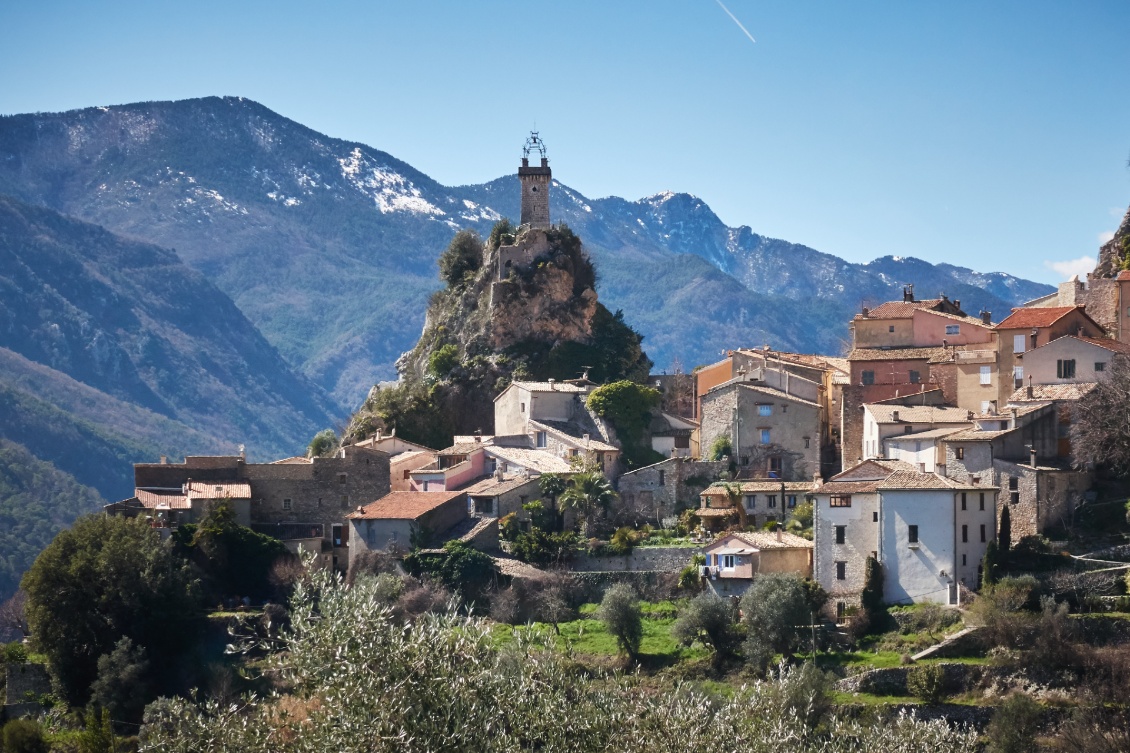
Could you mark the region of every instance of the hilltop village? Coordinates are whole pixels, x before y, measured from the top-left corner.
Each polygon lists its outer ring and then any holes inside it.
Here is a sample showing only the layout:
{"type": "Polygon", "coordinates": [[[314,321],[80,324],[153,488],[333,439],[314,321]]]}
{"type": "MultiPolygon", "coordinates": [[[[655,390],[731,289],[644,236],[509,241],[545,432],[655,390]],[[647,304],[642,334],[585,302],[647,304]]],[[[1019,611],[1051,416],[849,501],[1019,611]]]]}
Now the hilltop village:
{"type": "MultiPolygon", "coordinates": [[[[111,514],[143,516],[163,530],[198,521],[216,500],[230,500],[241,523],[316,555],[319,565],[343,572],[369,552],[399,554],[459,540],[493,556],[506,572],[530,568],[511,554],[514,534],[531,529],[535,499],[553,508],[567,529],[584,523],[586,533],[676,529],[700,543],[698,573],[705,588],[739,596],[759,573],[785,571],[813,579],[828,593],[827,616],[841,622],[859,608],[869,557],[883,568],[883,602],[959,605],[980,587],[988,544],[1011,548],[1027,538],[1062,534],[1082,502],[1093,498],[1091,473],[1074,460],[1070,438],[1073,405],[1095,387],[1116,357],[1130,354],[1130,271],[1118,271],[1113,241],[1087,283],[1074,278],[1049,295],[997,316],[985,310],[972,315],[944,294],[922,299],[908,283],[901,299],[863,308],[848,324],[852,343],[847,355],[798,354],[738,343],[719,361],[686,373],[650,375],[660,400],[645,414],[644,439],[656,461],[630,469],[614,424],[592,407],[602,388],[582,372],[571,380],[511,381],[493,400],[493,433],[457,434],[451,447],[429,448],[381,428],[324,456],[286,458],[270,463],[247,463],[244,457],[198,457],[135,465],[136,494],[106,508],[111,514]],[[563,506],[543,483],[548,476],[565,484],[578,475],[603,477],[610,493],[596,508],[563,506]]],[[[550,221],[551,168],[536,134],[531,145],[541,151],[540,165],[530,165],[530,143],[518,172],[522,192],[521,224],[483,263],[495,274],[490,300],[506,298],[506,285],[534,265],[544,265],[550,221]]],[[[588,553],[559,560],[567,568],[678,573],[692,561],[691,551],[660,547],[619,555],[588,553]]]]}
{"type": "MultiPolygon", "coordinates": [[[[113,736],[137,727],[163,750],[259,735],[249,749],[286,749],[317,726],[329,740],[355,711],[376,729],[374,705],[393,728],[446,741],[494,725],[516,736],[512,750],[564,735],[561,719],[539,712],[517,724],[499,721],[523,702],[499,700],[536,675],[538,701],[559,691],[563,710],[601,726],[622,706],[625,718],[672,726],[668,700],[694,718],[700,707],[716,708],[716,724],[694,724],[693,740],[728,734],[724,716],[754,737],[855,740],[869,750],[895,750],[893,740],[936,740],[938,750],[982,750],[976,738],[1034,740],[1038,731],[1066,740],[1125,742],[1130,600],[1125,594],[1130,553],[1124,468],[1078,446],[1084,416],[1109,383],[1130,376],[1130,212],[1091,275],[1007,312],[967,311],[943,292],[927,298],[907,282],[899,299],[862,307],[847,325],[851,340],[844,354],[802,354],[744,342],[690,372],[654,373],[634,330],[597,300],[595,271],[576,234],[551,218],[552,170],[538,134],[528,139],[520,167],[521,222],[499,221],[487,241],[461,230],[438,262],[447,287],[434,295],[419,344],[398,361],[401,381],[374,389],[341,433],[319,432],[304,455],[251,463],[244,453],[135,463],[134,493],[57,535],[23,580],[25,603],[0,607],[0,628],[17,625],[43,659],[30,662],[22,644],[6,647],[6,717],[38,715],[58,702],[91,709],[80,734],[113,736]],[[861,727],[832,707],[875,704],[896,713],[919,701],[935,710],[936,726],[897,714],[861,727]],[[477,707],[461,695],[468,682],[485,684],[470,694],[496,701],[480,720],[425,733],[447,702],[461,721],[477,707]],[[630,667],[649,692],[609,691],[602,673],[630,667]],[[208,704],[235,699],[237,691],[262,694],[232,714],[241,727],[208,704]],[[736,694],[683,695],[683,683],[724,682],[736,694]],[[451,654],[486,673],[438,665],[451,654]],[[203,706],[183,699],[206,686],[203,706]]],[[[589,749],[604,749],[628,733],[601,727],[589,749]]],[[[64,737],[77,726],[44,721],[64,737]]]]}

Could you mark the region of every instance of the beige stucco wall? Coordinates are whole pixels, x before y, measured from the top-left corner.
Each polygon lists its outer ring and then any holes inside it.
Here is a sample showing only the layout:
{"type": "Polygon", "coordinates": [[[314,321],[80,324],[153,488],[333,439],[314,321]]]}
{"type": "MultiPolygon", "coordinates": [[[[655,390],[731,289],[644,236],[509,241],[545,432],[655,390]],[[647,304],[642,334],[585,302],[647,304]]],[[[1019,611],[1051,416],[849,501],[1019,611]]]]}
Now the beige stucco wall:
{"type": "Polygon", "coordinates": [[[1053,384],[1095,382],[1103,378],[1107,371],[1095,371],[1096,363],[1103,363],[1107,370],[1114,354],[1107,349],[1085,342],[1073,337],[1064,337],[1024,354],[1020,361],[1025,371],[1025,384],[1030,376],[1033,384],[1053,384]],[[1065,379],[1057,376],[1057,361],[1075,359],[1075,377],[1065,379]]]}

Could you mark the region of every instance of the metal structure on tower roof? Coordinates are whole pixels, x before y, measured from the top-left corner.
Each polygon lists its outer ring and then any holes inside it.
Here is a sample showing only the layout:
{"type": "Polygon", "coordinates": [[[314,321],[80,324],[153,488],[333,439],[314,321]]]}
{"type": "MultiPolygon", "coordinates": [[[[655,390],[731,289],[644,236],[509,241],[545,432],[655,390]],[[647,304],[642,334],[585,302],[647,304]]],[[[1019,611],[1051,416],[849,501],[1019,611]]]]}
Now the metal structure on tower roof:
{"type": "Polygon", "coordinates": [[[541,158],[544,159],[548,156],[545,143],[540,137],[538,131],[531,131],[529,136],[526,140],[523,150],[523,157],[528,158],[532,150],[537,149],[541,158]]]}

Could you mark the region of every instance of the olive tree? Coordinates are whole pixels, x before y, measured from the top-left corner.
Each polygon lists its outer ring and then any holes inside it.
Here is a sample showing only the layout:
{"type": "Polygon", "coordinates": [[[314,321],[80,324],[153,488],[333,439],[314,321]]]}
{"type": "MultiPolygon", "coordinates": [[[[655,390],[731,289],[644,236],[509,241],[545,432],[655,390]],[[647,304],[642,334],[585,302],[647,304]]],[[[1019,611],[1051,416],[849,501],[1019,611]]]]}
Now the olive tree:
{"type": "Polygon", "coordinates": [[[625,584],[616,584],[606,591],[596,614],[609,633],[615,637],[621,650],[631,657],[637,656],[642,638],[642,619],[638,596],[632,588],[625,584]]]}

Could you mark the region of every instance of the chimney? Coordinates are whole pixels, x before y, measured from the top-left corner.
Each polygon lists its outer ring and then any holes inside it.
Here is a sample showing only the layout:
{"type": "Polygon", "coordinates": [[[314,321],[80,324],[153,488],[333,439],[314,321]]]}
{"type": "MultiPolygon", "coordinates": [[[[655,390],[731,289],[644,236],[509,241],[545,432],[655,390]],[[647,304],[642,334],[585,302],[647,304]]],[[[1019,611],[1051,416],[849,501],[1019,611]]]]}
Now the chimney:
{"type": "Polygon", "coordinates": [[[239,446],[239,456],[241,460],[245,461],[246,459],[245,445],[241,444],[239,446]]]}
{"type": "Polygon", "coordinates": [[[869,308],[865,306],[863,307],[862,308],[862,314],[861,314],[863,318],[867,318],[869,315],[869,308]]]}
{"type": "Polygon", "coordinates": [[[782,543],[783,539],[782,532],[782,526],[778,523],[775,527],[775,538],[778,543],[782,543]]]}
{"type": "Polygon", "coordinates": [[[1037,450],[1033,446],[1030,450],[1030,466],[1034,468],[1037,466],[1038,457],[1037,450]]]}
{"type": "Polygon", "coordinates": [[[892,411],[892,422],[900,422],[900,411],[896,409],[892,411]]]}
{"type": "Polygon", "coordinates": [[[823,485],[823,480],[821,475],[817,472],[813,474],[813,485],[814,489],[819,488],[823,485]]]}
{"type": "Polygon", "coordinates": [[[1010,420],[1009,423],[1009,428],[1012,429],[1016,428],[1016,424],[1018,416],[1018,409],[1014,406],[1010,406],[1009,409],[1010,420]]]}
{"type": "Polygon", "coordinates": [[[968,421],[972,421],[974,417],[974,412],[968,409],[967,414],[967,419],[968,421]]]}
{"type": "Polygon", "coordinates": [[[983,310],[980,313],[980,317],[983,323],[987,326],[991,325],[991,312],[983,310]]]}
{"type": "Polygon", "coordinates": [[[1026,394],[1029,399],[1034,399],[1034,390],[1033,386],[1030,381],[1026,388],[1026,394]]]}
{"type": "Polygon", "coordinates": [[[905,285],[903,291],[903,298],[904,302],[914,302],[913,284],[905,285]]]}
{"type": "Polygon", "coordinates": [[[375,439],[378,442],[380,442],[382,438],[383,434],[383,430],[382,428],[378,428],[376,432],[375,439]]]}
{"type": "Polygon", "coordinates": [[[168,458],[166,455],[162,455],[161,457],[160,455],[160,464],[163,465],[167,465],[168,463],[168,458]]]}
{"type": "Polygon", "coordinates": [[[925,462],[920,462],[919,464],[918,462],[919,472],[922,473],[926,473],[926,466],[925,462]]]}
{"type": "Polygon", "coordinates": [[[960,300],[955,299],[953,302],[954,307],[960,309],[960,300]]]}
{"type": "Polygon", "coordinates": [[[482,441],[482,429],[477,429],[474,436],[474,442],[479,443],[482,441]]]}

